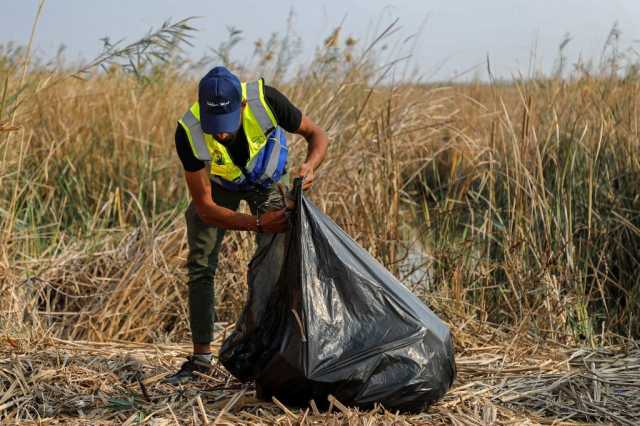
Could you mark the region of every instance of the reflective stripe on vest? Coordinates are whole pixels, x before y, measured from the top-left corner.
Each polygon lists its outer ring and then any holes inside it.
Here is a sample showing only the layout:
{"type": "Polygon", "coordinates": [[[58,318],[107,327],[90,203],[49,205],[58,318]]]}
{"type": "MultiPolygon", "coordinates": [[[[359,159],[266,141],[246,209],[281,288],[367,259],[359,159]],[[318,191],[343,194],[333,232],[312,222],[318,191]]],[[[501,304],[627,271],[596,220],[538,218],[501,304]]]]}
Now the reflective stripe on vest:
{"type": "Polygon", "coordinates": [[[246,99],[249,106],[262,130],[265,135],[268,135],[275,126],[262,104],[259,94],[259,81],[246,83],[246,99]]]}
{"type": "Polygon", "coordinates": [[[212,180],[227,188],[235,190],[258,186],[268,186],[279,179],[283,173],[286,166],[288,151],[284,131],[278,127],[273,115],[261,98],[262,80],[243,84],[243,96],[247,103],[247,107],[243,115],[243,125],[249,146],[250,157],[245,168],[241,169],[233,163],[225,147],[214,139],[211,135],[205,135],[200,125],[199,110],[197,102],[184,114],[180,122],[187,133],[194,155],[199,159],[207,163],[212,180]],[[212,163],[211,151],[217,154],[216,162],[220,154],[224,157],[222,163],[212,163]],[[220,176],[216,172],[216,168],[221,172],[220,176]]]}
{"type": "Polygon", "coordinates": [[[211,157],[204,140],[204,134],[201,128],[199,121],[189,109],[182,117],[182,122],[189,128],[190,140],[196,158],[203,161],[210,161],[211,157]]]}

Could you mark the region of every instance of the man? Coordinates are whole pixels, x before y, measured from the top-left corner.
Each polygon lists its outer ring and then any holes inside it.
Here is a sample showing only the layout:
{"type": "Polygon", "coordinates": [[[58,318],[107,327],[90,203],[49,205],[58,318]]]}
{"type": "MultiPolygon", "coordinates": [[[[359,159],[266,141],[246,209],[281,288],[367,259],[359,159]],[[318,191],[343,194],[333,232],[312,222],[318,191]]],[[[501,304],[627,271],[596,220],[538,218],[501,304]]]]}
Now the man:
{"type": "Polygon", "coordinates": [[[194,378],[194,371],[207,372],[211,364],[210,343],[213,337],[214,303],[213,279],[224,234],[227,229],[255,232],[258,250],[271,239],[267,234],[285,232],[287,224],[285,209],[263,213],[259,211],[261,205],[278,195],[276,182],[288,183],[287,168],[288,152],[284,130],[302,135],[308,143],[307,158],[295,175],[304,177],[302,189],[308,190],[313,183],[315,171],[325,156],[329,141],[325,132],[306,116],[275,88],[265,85],[262,80],[243,83],[225,67],[215,67],[203,77],[199,84],[198,99],[178,122],[175,138],[176,149],[184,168],[186,180],[192,200],[185,214],[186,218],[189,250],[188,258],[190,326],[193,344],[193,354],[167,382],[173,384],[183,383],[194,378]],[[249,204],[251,215],[237,212],[241,199],[249,204]]]}

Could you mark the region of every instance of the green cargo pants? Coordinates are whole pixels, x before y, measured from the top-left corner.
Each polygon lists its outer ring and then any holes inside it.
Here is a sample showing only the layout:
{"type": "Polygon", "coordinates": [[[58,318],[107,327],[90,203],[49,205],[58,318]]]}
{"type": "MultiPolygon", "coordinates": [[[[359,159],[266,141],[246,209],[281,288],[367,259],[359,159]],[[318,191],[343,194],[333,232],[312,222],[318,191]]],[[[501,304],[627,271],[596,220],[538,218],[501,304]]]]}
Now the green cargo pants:
{"type": "MultiPolygon", "coordinates": [[[[218,264],[218,258],[224,235],[226,230],[205,224],[198,215],[192,201],[185,212],[187,228],[187,234],[189,251],[187,260],[188,278],[188,297],[191,333],[193,343],[200,344],[210,343],[213,338],[214,308],[214,290],[213,283],[218,264]]],[[[279,199],[280,195],[276,185],[265,191],[248,191],[236,192],[227,190],[212,182],[212,195],[215,203],[232,210],[237,210],[241,200],[247,202],[253,215],[265,213],[262,206],[275,198],[279,199]]],[[[272,240],[272,234],[256,233],[256,253],[272,240]]],[[[285,185],[289,183],[288,176],[284,175],[279,181],[285,185]]]]}

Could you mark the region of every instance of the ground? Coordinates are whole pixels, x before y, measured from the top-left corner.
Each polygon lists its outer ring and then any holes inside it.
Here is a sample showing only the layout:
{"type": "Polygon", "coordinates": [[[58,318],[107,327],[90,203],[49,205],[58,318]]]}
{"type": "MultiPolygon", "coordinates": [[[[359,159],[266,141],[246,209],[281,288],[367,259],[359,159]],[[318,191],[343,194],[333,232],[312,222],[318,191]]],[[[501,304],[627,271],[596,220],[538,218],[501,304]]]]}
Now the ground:
{"type": "MultiPolygon", "coordinates": [[[[29,422],[51,424],[297,424],[362,425],[385,424],[457,424],[472,425],[507,424],[580,424],[593,422],[612,424],[640,424],[640,348],[632,345],[595,349],[565,347],[559,344],[543,345],[531,338],[519,337],[508,342],[509,334],[501,331],[490,333],[486,329],[469,331],[465,336],[474,336],[474,344],[461,339],[457,356],[458,376],[453,388],[444,399],[423,413],[415,414],[390,413],[382,408],[366,412],[346,408],[335,399],[329,412],[319,413],[312,407],[305,409],[289,409],[276,400],[268,402],[256,400],[253,385],[239,383],[218,364],[208,376],[202,376],[198,382],[177,388],[161,383],[162,379],[176,369],[190,350],[189,345],[68,341],[45,337],[36,340],[3,338],[0,343],[0,419],[5,423],[29,422]]],[[[221,335],[215,342],[217,350],[222,340],[221,335]]]]}

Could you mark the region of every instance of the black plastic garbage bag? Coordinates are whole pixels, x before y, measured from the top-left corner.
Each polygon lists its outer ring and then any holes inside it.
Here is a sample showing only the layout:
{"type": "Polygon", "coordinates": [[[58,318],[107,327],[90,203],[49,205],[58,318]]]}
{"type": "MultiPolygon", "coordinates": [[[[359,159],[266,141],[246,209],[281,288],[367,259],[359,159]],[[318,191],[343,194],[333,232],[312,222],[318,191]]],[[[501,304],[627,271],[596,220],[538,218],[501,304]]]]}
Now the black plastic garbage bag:
{"type": "Polygon", "coordinates": [[[220,352],[220,362],[241,381],[256,380],[257,395],[265,400],[275,396],[284,403],[296,406],[306,406],[312,398],[319,406],[324,405],[330,393],[344,404],[368,409],[379,402],[389,409],[404,411],[420,411],[443,396],[452,384],[456,371],[450,330],[440,319],[381,265],[304,196],[299,178],[294,185],[295,205],[290,233],[275,235],[270,245],[256,255],[249,267],[249,298],[235,330],[224,342],[220,352]]]}

